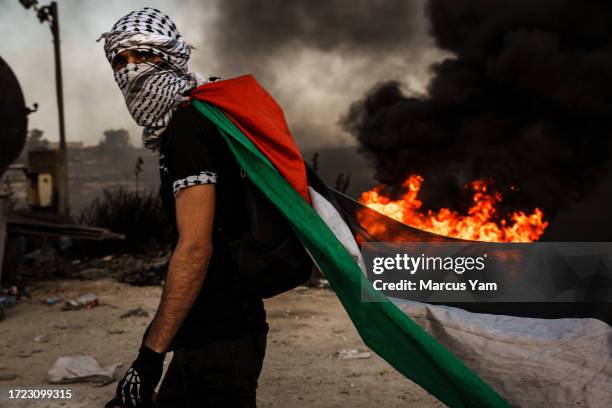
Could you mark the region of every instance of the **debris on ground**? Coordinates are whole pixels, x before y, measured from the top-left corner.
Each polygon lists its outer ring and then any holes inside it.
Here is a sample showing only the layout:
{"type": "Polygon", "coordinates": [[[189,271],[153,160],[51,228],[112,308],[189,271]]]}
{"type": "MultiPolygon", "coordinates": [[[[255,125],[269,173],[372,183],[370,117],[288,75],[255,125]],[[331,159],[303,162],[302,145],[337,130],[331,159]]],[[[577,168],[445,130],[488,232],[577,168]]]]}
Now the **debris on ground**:
{"type": "MultiPolygon", "coordinates": [[[[372,352],[370,359],[342,360],[336,357],[337,350],[352,349],[368,351],[335,295],[331,291],[312,289],[299,292],[291,291],[266,300],[270,329],[266,361],[258,385],[258,407],[267,408],[346,407],[357,408],[385,407],[442,408],[442,404],[417,385],[409,381],[372,352]],[[343,395],[339,390],[347,390],[351,394],[343,395]],[[406,401],[397,398],[404,395],[409,396],[406,401]]],[[[88,355],[93,357],[103,366],[122,361],[125,365],[115,371],[115,378],[120,379],[127,364],[133,361],[149,319],[136,317],[119,320],[121,314],[137,307],[147,310],[152,316],[159,303],[161,287],[137,287],[114,282],[107,276],[98,281],[89,281],[76,278],[38,282],[31,287],[32,299],[41,300],[55,296],[69,301],[84,293],[94,292],[99,296],[100,306],[86,311],[60,312],[62,305],[48,306],[39,302],[19,302],[14,313],[18,318],[8,319],[0,324],[0,373],[18,375],[16,380],[0,381],[0,388],[46,384],[49,369],[59,356],[88,355]],[[49,339],[47,343],[33,341],[34,337],[44,333],[49,339]],[[32,353],[33,348],[43,350],[27,358],[17,357],[25,352],[32,353]],[[106,304],[114,304],[118,309],[104,308],[106,304]]],[[[25,402],[14,407],[105,407],[114,390],[117,381],[99,389],[91,382],[68,384],[47,384],[46,387],[70,387],[74,397],[63,406],[60,401],[43,401],[25,402]]]]}
{"type": "Polygon", "coordinates": [[[170,257],[170,252],[165,250],[156,250],[145,253],[137,254],[119,254],[75,260],[65,266],[63,273],[63,277],[92,280],[104,278],[110,278],[123,283],[127,283],[134,286],[158,286],[163,284],[167,269],[170,257]]]}
{"type": "Polygon", "coordinates": [[[343,360],[366,359],[371,357],[371,353],[366,351],[360,351],[356,349],[342,349],[337,352],[337,357],[343,360]]]}
{"type": "Polygon", "coordinates": [[[3,295],[1,296],[0,297],[0,306],[6,309],[10,308],[16,305],[17,303],[17,297],[12,295],[3,295]]]}
{"type": "Polygon", "coordinates": [[[320,289],[330,289],[331,287],[327,279],[316,279],[313,286],[320,289]]]}
{"type": "Polygon", "coordinates": [[[50,297],[43,300],[42,303],[51,306],[56,304],[62,302],[62,299],[54,297],[50,297]]]}
{"type": "Polygon", "coordinates": [[[56,247],[49,242],[42,243],[35,241],[42,246],[37,249],[27,253],[22,252],[15,254],[16,258],[16,262],[15,269],[12,274],[15,282],[28,282],[33,279],[45,279],[56,276],[61,275],[64,267],[62,257],[56,247]]]}
{"type": "MultiPolygon", "coordinates": [[[[136,286],[158,286],[163,284],[171,253],[167,248],[155,248],[139,253],[121,253],[96,256],[83,256],[77,253],[78,259],[69,259],[76,254],[61,253],[56,247],[47,246],[44,250],[38,249],[22,255],[15,267],[14,276],[19,277],[20,284],[52,278],[58,278],[93,280],[110,278],[120,282],[136,286]]],[[[27,293],[20,293],[18,297],[27,295],[27,293]]]]}
{"type": "Polygon", "coordinates": [[[129,317],[149,317],[149,313],[145,310],[139,307],[137,308],[128,310],[128,311],[120,316],[121,320],[129,317]]]}
{"type": "Polygon", "coordinates": [[[94,293],[87,293],[78,297],[77,299],[65,302],[64,306],[63,306],[62,310],[79,310],[83,308],[90,309],[98,306],[98,296],[94,293]]]}
{"type": "Polygon", "coordinates": [[[0,307],[4,309],[8,309],[15,306],[23,298],[29,298],[30,294],[24,289],[20,290],[17,286],[13,286],[0,290],[0,307]]]}
{"type": "Polygon", "coordinates": [[[18,378],[18,376],[14,374],[0,374],[0,381],[11,381],[17,378],[18,378]]]}
{"type": "Polygon", "coordinates": [[[127,283],[134,286],[139,286],[162,285],[169,264],[169,260],[165,259],[164,260],[154,263],[143,269],[130,274],[126,274],[119,279],[120,282],[127,283]]]}
{"type": "Polygon", "coordinates": [[[115,381],[115,371],[123,364],[117,363],[103,367],[91,356],[84,355],[82,356],[66,356],[58,358],[48,372],[48,383],[55,384],[81,382],[92,382],[106,384],[115,381]]]}

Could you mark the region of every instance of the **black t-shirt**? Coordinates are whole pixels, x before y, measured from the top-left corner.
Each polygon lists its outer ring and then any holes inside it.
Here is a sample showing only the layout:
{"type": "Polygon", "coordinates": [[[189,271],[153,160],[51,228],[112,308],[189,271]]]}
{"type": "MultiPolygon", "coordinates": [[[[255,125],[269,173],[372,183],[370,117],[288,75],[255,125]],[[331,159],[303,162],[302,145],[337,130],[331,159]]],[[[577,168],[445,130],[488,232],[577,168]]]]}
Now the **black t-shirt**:
{"type": "Polygon", "coordinates": [[[244,175],[216,126],[192,106],[177,109],[161,138],[160,159],[161,197],[168,216],[173,224],[176,238],[175,198],[183,189],[200,184],[214,183],[216,196],[215,207],[215,224],[213,230],[213,253],[201,292],[173,342],[172,348],[195,347],[203,343],[240,337],[255,333],[264,333],[268,330],[262,299],[244,293],[236,282],[228,246],[228,238],[235,239],[245,234],[248,223],[248,216],[244,197],[243,180],[244,175]]]}

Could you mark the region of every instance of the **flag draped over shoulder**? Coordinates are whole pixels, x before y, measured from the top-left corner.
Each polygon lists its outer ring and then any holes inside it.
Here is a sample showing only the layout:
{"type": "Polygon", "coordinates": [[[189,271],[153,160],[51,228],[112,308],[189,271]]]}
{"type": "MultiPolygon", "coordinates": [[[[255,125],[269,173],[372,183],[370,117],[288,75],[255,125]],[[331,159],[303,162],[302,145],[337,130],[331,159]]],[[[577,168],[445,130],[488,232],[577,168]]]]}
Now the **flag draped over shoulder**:
{"type": "Polygon", "coordinates": [[[246,136],[265,157],[271,161],[274,166],[297,192],[309,202],[306,173],[304,162],[286,123],[282,109],[251,75],[245,75],[240,77],[206,84],[194,90],[191,97],[196,100],[210,103],[222,111],[226,117],[230,119],[240,133],[246,136]]]}
{"type": "MultiPolygon", "coordinates": [[[[192,96],[194,106],[217,125],[240,165],[254,184],[278,207],[291,224],[318,266],[328,279],[366,344],[397,369],[451,407],[503,407],[508,405],[496,392],[390,302],[382,299],[378,302],[361,302],[361,291],[371,292],[371,296],[383,296],[364,284],[358,264],[304,197],[306,191],[298,192],[294,185],[305,187],[307,180],[304,168],[302,181],[286,177],[280,167],[287,161],[280,156],[294,144],[292,139],[274,140],[269,136],[258,140],[260,129],[281,130],[280,134],[290,138],[281,109],[250,75],[234,80],[222,81],[201,86],[192,96]],[[223,83],[229,83],[228,95],[223,92],[223,83]],[[211,94],[207,94],[209,86],[213,87],[211,94]],[[246,124],[241,123],[241,118],[246,118],[246,124]],[[249,92],[249,97],[245,98],[242,94],[249,92]],[[272,101],[273,107],[266,106],[272,101]]],[[[300,172],[294,169],[289,174],[293,177],[300,172]]]]}
{"type": "MultiPolygon", "coordinates": [[[[455,308],[389,299],[374,289],[363,275],[363,262],[355,237],[360,227],[351,216],[351,207],[359,204],[326,188],[314,175],[308,174],[302,158],[289,131],[281,108],[251,75],[202,85],[192,93],[192,104],[216,125],[239,163],[249,178],[287,218],[318,267],[324,273],[365,343],[392,366],[450,407],[569,406],[578,401],[585,406],[607,406],[605,399],[612,401],[610,353],[612,329],[596,319],[558,319],[547,325],[538,319],[486,315],[466,312],[455,308]],[[574,370],[578,380],[567,382],[568,372],[574,370]],[[591,354],[580,351],[583,347],[592,347],[591,354]],[[593,386],[596,392],[585,392],[586,386],[593,386]],[[588,378],[588,385],[580,378],[588,378]]],[[[409,232],[400,239],[419,239],[423,233],[390,220],[390,230],[409,232]]],[[[383,216],[370,210],[373,216],[383,216]]]]}

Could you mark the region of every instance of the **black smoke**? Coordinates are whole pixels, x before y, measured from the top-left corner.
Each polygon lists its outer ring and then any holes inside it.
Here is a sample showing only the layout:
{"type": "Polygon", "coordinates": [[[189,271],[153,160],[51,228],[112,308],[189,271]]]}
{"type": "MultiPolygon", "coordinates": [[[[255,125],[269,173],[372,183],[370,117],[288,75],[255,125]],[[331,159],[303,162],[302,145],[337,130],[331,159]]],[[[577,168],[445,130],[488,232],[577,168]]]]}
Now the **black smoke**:
{"type": "MultiPolygon", "coordinates": [[[[416,33],[420,27],[422,16],[422,1],[388,0],[295,0],[291,1],[277,0],[270,0],[259,2],[248,0],[219,1],[217,12],[220,16],[216,30],[216,50],[227,65],[241,65],[257,72],[260,76],[269,74],[270,64],[278,63],[279,52],[293,51],[298,52],[306,48],[351,55],[371,56],[406,49],[421,39],[416,33]]],[[[325,67],[320,67],[321,75],[325,75],[325,67]]]]}
{"type": "Polygon", "coordinates": [[[612,126],[612,3],[606,1],[520,0],[430,0],[427,7],[432,36],[439,47],[450,52],[451,56],[432,66],[432,77],[426,97],[404,95],[399,82],[391,81],[380,84],[352,106],[342,123],[359,141],[363,153],[374,162],[378,181],[397,187],[408,174],[415,172],[425,175],[426,203],[430,208],[461,204],[460,186],[466,181],[476,178],[492,178],[506,197],[508,206],[525,209],[542,208],[551,215],[569,203],[583,198],[601,182],[609,157],[612,126]]]}

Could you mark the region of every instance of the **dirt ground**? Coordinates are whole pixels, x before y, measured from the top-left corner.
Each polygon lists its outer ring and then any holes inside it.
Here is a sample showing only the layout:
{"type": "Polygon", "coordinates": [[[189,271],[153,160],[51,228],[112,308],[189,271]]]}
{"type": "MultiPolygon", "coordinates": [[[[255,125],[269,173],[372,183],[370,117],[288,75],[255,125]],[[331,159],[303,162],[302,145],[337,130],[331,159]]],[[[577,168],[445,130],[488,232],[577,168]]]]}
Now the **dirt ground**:
{"type": "MultiPolygon", "coordinates": [[[[418,386],[401,376],[374,353],[369,358],[344,360],[338,357],[338,352],[343,349],[368,350],[362,342],[333,292],[323,289],[299,288],[266,302],[270,327],[267,354],[258,392],[258,406],[287,408],[308,407],[439,407],[443,406],[418,386]]],[[[50,387],[46,381],[48,370],[59,356],[91,355],[103,366],[123,361],[125,370],[134,357],[143,332],[156,308],[161,291],[160,287],[135,287],[109,280],[82,281],[68,280],[38,283],[31,290],[31,301],[23,301],[8,311],[6,319],[0,323],[0,380],[0,391],[5,394],[8,389],[23,387],[50,387]],[[62,311],[62,304],[48,305],[41,303],[46,298],[72,299],[85,292],[95,292],[99,298],[100,305],[92,309],[62,311]],[[149,317],[119,317],[127,311],[139,307],[149,312],[149,317]],[[16,374],[16,379],[6,380],[16,374]]],[[[1,407],[102,407],[112,395],[116,382],[102,387],[89,383],[67,384],[54,387],[73,390],[74,399],[61,401],[0,401],[1,407]]]]}

